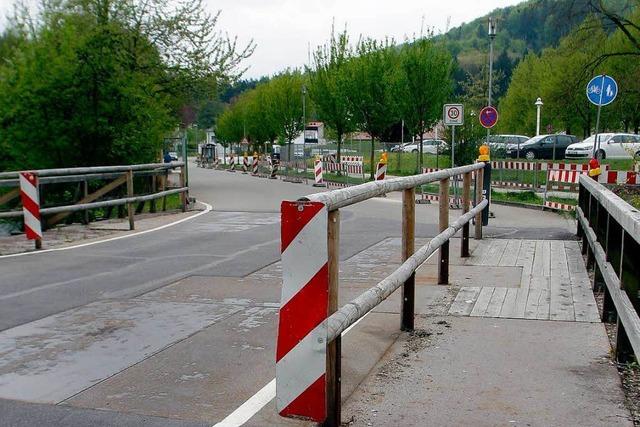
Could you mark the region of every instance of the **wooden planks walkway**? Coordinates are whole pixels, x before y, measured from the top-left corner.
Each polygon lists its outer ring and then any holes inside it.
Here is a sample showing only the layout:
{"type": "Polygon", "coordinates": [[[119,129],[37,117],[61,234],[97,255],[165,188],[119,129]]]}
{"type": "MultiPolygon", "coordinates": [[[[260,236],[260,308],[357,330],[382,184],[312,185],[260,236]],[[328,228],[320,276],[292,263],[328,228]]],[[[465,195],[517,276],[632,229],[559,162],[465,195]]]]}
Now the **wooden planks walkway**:
{"type": "Polygon", "coordinates": [[[522,267],[521,280],[519,288],[507,288],[499,285],[461,288],[449,310],[449,315],[480,317],[492,317],[568,321],[591,322],[600,321],[590,282],[577,241],[525,240],[494,239],[483,241],[466,261],[465,265],[504,266],[522,267]]]}

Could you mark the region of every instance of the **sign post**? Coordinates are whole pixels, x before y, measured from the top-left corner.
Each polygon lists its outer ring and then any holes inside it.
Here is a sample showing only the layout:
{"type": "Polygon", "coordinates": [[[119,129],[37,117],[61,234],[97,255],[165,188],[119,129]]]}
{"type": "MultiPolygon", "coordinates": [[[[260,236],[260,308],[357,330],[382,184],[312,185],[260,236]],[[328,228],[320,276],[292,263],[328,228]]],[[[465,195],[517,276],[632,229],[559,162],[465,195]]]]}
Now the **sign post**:
{"type": "Polygon", "coordinates": [[[597,112],[593,156],[595,159],[600,146],[598,136],[600,119],[601,107],[609,104],[615,100],[618,92],[618,86],[616,81],[611,77],[605,74],[594,77],[588,84],[586,90],[586,94],[589,101],[598,107],[597,112]]]}
{"type": "MultiPolygon", "coordinates": [[[[455,128],[464,124],[464,106],[461,104],[445,104],[443,110],[443,122],[445,126],[451,126],[452,135],[451,142],[451,167],[455,167],[455,128]]],[[[454,197],[454,208],[459,208],[457,193],[457,177],[454,177],[453,183],[454,197]]]]}

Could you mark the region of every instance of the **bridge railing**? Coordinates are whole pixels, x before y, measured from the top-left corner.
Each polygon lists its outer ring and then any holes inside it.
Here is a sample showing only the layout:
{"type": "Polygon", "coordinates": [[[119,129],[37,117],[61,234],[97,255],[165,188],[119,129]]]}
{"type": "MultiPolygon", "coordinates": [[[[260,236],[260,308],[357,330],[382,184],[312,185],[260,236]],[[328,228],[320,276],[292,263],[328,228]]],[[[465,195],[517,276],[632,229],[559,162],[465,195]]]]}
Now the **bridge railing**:
{"type": "Polygon", "coordinates": [[[414,329],[415,270],[439,249],[438,284],[449,284],[449,241],[461,228],[461,257],[469,257],[469,222],[475,217],[475,236],[482,239],[482,212],[488,205],[482,187],[485,162],[470,165],[424,174],[372,182],[332,191],[313,194],[295,201],[281,203],[281,242],[283,281],[276,358],[276,404],[280,415],[313,420],[327,426],[340,426],[340,386],[341,334],[402,286],[401,329],[406,331],[414,329]],[[344,306],[338,308],[340,209],[394,191],[402,191],[402,265],[383,280],[344,306]],[[439,182],[441,201],[439,205],[439,234],[422,247],[415,251],[415,188],[431,182],[439,182]],[[450,225],[448,196],[450,178],[463,174],[463,214],[450,225]],[[476,205],[471,209],[471,183],[474,170],[476,177],[476,205]]]}
{"type": "MultiPolygon", "coordinates": [[[[40,207],[39,212],[42,217],[41,222],[46,226],[51,226],[61,221],[74,212],[84,211],[83,222],[88,223],[90,209],[127,205],[128,210],[130,229],[134,230],[135,203],[151,201],[151,212],[156,211],[155,201],[163,197],[163,210],[166,206],[166,197],[173,194],[180,194],[182,210],[186,209],[188,187],[185,181],[185,162],[180,162],[164,163],[69,168],[34,170],[28,171],[37,177],[39,198],[41,202],[46,194],[45,185],[78,183],[76,203],[64,205],[40,207]],[[168,173],[175,168],[180,168],[179,182],[168,188],[168,173]],[[149,182],[142,194],[136,193],[134,185],[134,176],[141,182],[147,177],[149,182]],[[126,197],[121,197],[122,190],[117,198],[108,198],[108,195],[121,186],[126,186],[126,197]],[[101,184],[90,192],[89,182],[101,184]]],[[[9,205],[20,207],[14,200],[20,197],[19,171],[0,172],[0,206],[9,205]]],[[[0,212],[0,218],[20,218],[24,214],[22,208],[0,212]]]]}
{"type": "Polygon", "coordinates": [[[582,238],[582,253],[587,255],[587,268],[594,268],[593,290],[603,289],[604,293],[602,316],[603,322],[613,322],[617,323],[616,332],[615,352],[618,361],[623,362],[630,360],[633,355],[640,356],[640,319],[638,315],[640,308],[640,212],[604,186],[585,175],[579,177],[579,200],[576,212],[578,222],[577,235],[582,238]]]}

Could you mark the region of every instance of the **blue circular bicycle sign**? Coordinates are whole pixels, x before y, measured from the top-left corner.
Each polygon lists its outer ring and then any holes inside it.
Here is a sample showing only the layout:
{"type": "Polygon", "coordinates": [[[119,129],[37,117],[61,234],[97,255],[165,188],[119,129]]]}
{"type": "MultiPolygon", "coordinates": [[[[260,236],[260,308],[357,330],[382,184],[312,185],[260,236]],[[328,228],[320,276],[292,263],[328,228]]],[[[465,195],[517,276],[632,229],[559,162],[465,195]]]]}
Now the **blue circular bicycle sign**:
{"type": "Polygon", "coordinates": [[[613,102],[617,95],[618,91],[618,86],[615,80],[611,77],[607,75],[600,75],[593,78],[588,84],[586,89],[586,93],[589,100],[592,103],[599,106],[604,106],[613,102]]]}

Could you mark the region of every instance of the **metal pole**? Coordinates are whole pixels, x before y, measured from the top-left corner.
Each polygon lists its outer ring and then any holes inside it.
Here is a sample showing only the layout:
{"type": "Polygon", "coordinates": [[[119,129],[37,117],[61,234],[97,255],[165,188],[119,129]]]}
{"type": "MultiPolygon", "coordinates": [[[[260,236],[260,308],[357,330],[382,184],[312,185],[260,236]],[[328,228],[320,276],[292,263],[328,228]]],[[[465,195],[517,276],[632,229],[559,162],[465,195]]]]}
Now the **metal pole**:
{"type": "MultiPolygon", "coordinates": [[[[452,130],[451,153],[451,167],[454,168],[455,166],[455,130],[456,126],[451,126],[452,130]]],[[[453,186],[454,204],[454,208],[458,205],[457,188],[457,184],[458,180],[456,175],[453,178],[453,186]]]]}
{"type": "Polygon", "coordinates": [[[605,76],[603,73],[602,77],[600,89],[600,97],[597,111],[597,115],[595,131],[594,148],[593,153],[593,157],[596,158],[596,154],[600,147],[598,135],[601,109],[603,95],[604,89],[604,84],[605,76]]]}
{"type": "Polygon", "coordinates": [[[302,97],[303,119],[303,155],[304,171],[305,183],[307,180],[307,173],[306,150],[306,88],[303,84],[302,89],[302,97]]]}
{"type": "MultiPolygon", "coordinates": [[[[488,100],[488,106],[492,106],[492,83],[493,61],[493,43],[495,36],[495,28],[493,25],[493,20],[491,17],[489,20],[489,34],[490,42],[489,65],[489,75],[488,100]]],[[[487,138],[486,143],[489,144],[490,128],[487,128],[487,138]]]]}
{"type": "Polygon", "coordinates": [[[540,128],[541,110],[541,106],[539,105],[537,105],[537,110],[536,129],[536,136],[539,136],[540,134],[540,128]]]}

